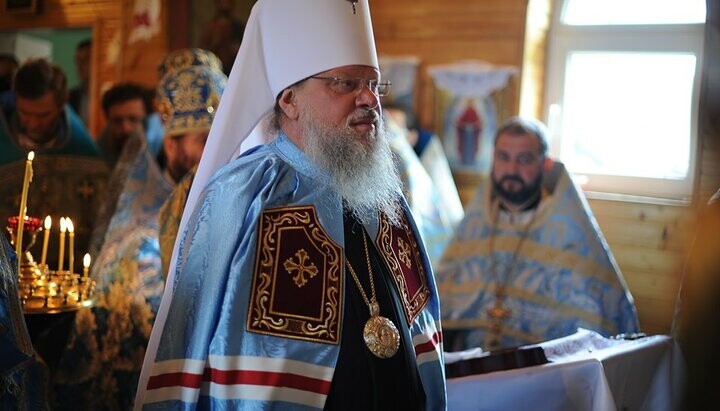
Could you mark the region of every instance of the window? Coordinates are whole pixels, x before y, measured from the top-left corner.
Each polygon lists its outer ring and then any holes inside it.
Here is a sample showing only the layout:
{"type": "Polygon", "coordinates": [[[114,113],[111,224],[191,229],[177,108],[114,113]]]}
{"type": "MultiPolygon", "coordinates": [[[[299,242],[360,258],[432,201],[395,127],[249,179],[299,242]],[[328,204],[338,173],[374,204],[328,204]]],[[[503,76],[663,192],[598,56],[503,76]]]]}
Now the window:
{"type": "Polygon", "coordinates": [[[561,160],[586,191],[592,191],[688,200],[692,193],[696,147],[697,109],[705,14],[705,0],[566,0],[557,2],[549,37],[546,119],[551,133],[550,150],[552,156],[561,160]]]}

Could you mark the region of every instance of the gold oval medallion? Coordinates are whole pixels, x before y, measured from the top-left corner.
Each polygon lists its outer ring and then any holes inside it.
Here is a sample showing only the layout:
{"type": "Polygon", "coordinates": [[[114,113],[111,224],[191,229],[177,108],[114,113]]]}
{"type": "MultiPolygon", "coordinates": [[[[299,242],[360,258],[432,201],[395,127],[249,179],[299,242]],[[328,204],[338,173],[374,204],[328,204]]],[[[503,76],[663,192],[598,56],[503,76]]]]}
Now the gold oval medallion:
{"type": "Polygon", "coordinates": [[[373,354],[380,358],[389,358],[395,355],[399,348],[400,336],[397,328],[388,318],[377,315],[374,315],[365,323],[363,336],[366,345],[373,354]]]}

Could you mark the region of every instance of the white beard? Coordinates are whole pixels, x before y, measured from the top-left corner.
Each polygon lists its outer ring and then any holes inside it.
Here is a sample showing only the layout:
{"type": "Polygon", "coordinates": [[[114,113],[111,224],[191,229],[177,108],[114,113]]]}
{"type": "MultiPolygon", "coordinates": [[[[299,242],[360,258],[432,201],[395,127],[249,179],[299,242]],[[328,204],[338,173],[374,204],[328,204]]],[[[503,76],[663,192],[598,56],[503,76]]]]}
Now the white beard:
{"type": "MultiPolygon", "coordinates": [[[[367,223],[380,212],[396,227],[400,224],[400,206],[399,197],[402,192],[402,183],[394,163],[388,139],[380,116],[376,116],[375,131],[363,136],[349,126],[341,129],[319,121],[311,108],[302,117],[304,137],[304,152],[314,163],[329,173],[335,190],[343,199],[345,208],[351,212],[361,223],[367,223]]],[[[353,115],[355,118],[367,115],[364,109],[353,115]]]]}

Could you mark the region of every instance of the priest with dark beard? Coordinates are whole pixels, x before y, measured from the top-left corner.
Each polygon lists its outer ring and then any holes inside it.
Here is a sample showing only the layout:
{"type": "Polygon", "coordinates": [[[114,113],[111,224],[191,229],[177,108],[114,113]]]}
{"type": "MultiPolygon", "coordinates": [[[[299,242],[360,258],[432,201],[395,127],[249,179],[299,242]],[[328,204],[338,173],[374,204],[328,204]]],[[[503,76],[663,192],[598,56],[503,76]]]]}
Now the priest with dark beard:
{"type": "Polygon", "coordinates": [[[632,298],[620,271],[581,191],[576,188],[562,164],[548,159],[547,130],[543,124],[533,119],[516,117],[507,121],[497,130],[490,179],[481,183],[438,267],[437,278],[441,298],[446,350],[456,351],[477,347],[492,350],[539,342],[572,334],[580,327],[593,330],[607,336],[638,332],[638,320],[632,298]]]}
{"type": "Polygon", "coordinates": [[[380,97],[389,92],[390,83],[380,78],[367,0],[259,0],[255,6],[189,195],[171,263],[164,297],[148,348],[135,406],[150,409],[209,409],[444,410],[446,401],[438,301],[431,266],[401,188],[381,118],[380,97]],[[271,142],[243,152],[242,142],[267,115],[271,142]]]}

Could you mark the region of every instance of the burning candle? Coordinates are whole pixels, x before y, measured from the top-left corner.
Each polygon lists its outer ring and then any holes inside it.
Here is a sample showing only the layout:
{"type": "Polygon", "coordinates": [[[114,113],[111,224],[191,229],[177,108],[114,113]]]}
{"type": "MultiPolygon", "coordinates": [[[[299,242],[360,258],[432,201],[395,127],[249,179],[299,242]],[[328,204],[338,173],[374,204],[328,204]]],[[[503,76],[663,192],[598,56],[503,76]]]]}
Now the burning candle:
{"type": "Polygon", "coordinates": [[[19,214],[16,237],[16,253],[18,257],[18,273],[20,273],[22,262],[22,241],[24,225],[26,214],[27,197],[30,183],[32,179],[33,172],[32,167],[32,162],[34,158],[34,152],[30,151],[28,154],[26,164],[22,190],[19,214]]]}
{"type": "Polygon", "coordinates": [[[86,278],[89,276],[89,268],[91,261],[91,257],[89,253],[84,254],[83,263],[83,277],[86,278]]]}
{"type": "Polygon", "coordinates": [[[44,235],[44,239],[41,258],[41,265],[45,265],[46,263],[47,251],[49,239],[51,228],[51,218],[48,214],[44,221],[44,227],[45,231],[44,235]]]}
{"type": "Polygon", "coordinates": [[[63,271],[64,255],[65,239],[65,235],[67,228],[66,222],[64,217],[60,217],[60,234],[59,251],[58,268],[58,272],[63,271]]]}
{"type": "Polygon", "coordinates": [[[69,263],[68,267],[70,272],[73,273],[74,271],[74,226],[70,218],[66,216],[66,224],[69,236],[69,263]]]}

